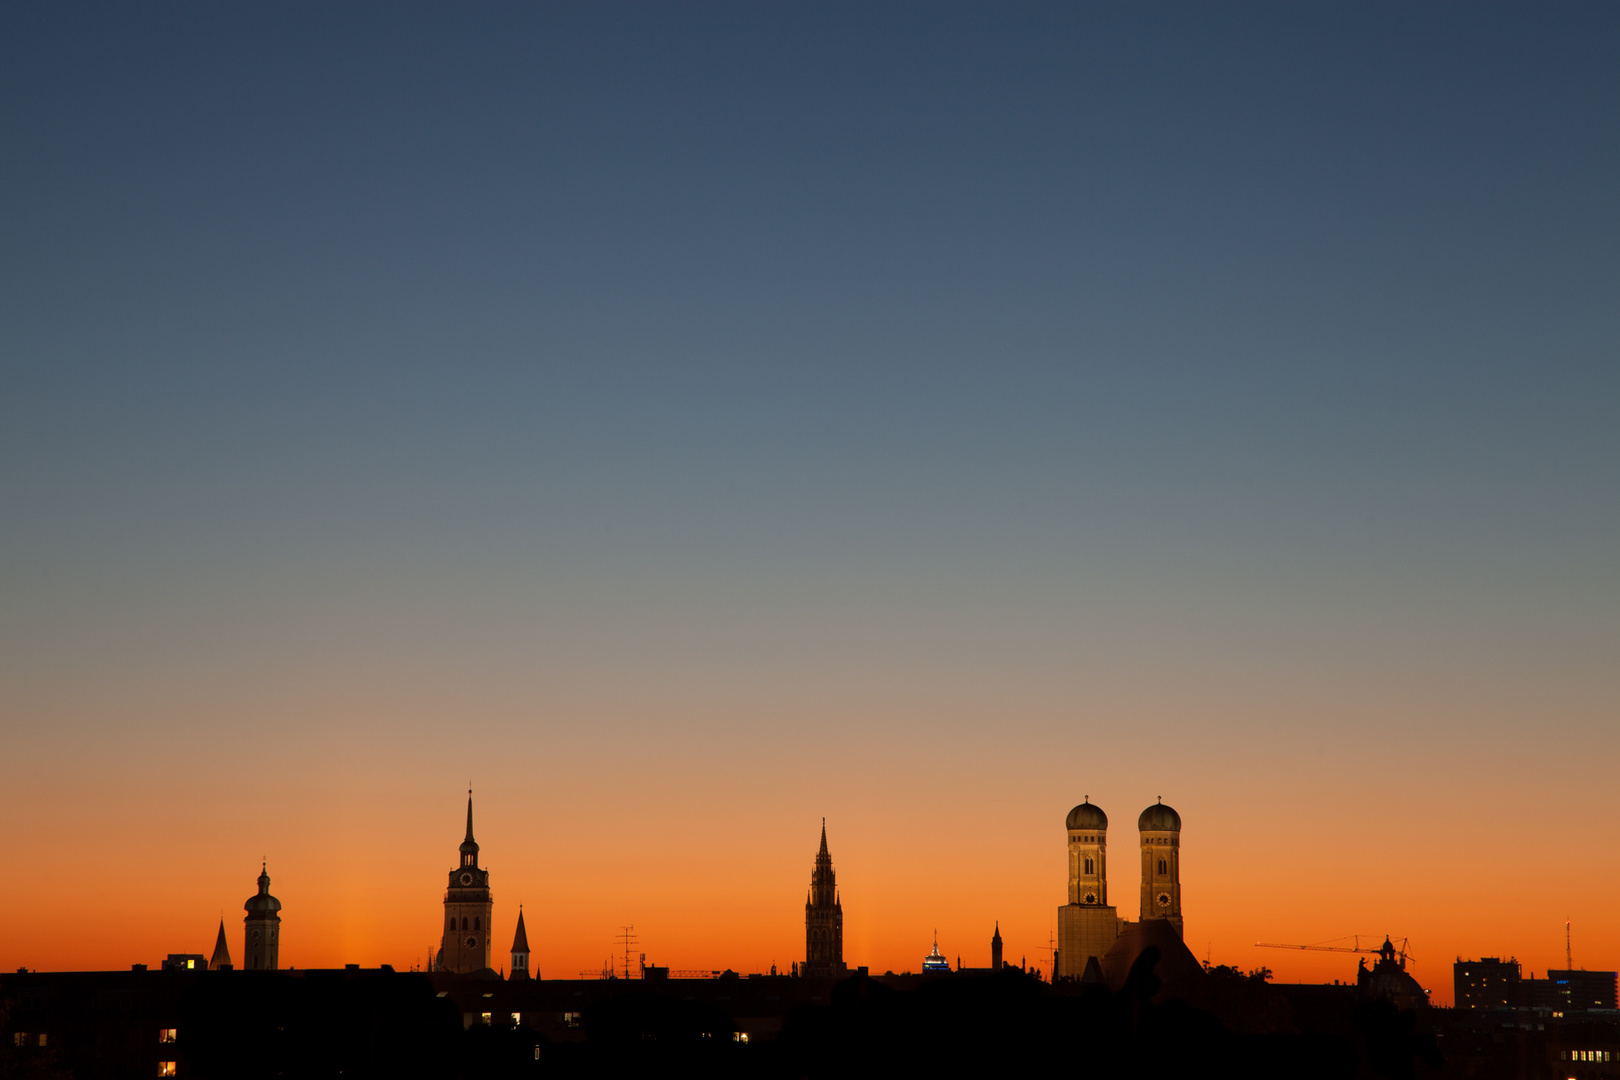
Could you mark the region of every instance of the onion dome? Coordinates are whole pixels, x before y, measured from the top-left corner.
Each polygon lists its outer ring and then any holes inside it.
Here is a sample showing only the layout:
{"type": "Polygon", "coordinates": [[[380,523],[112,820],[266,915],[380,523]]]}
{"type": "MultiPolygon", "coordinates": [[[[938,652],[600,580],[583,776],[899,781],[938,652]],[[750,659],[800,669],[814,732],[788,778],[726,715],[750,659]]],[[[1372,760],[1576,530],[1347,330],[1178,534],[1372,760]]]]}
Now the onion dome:
{"type": "Polygon", "coordinates": [[[1146,808],[1141,814],[1138,821],[1138,829],[1143,832],[1152,831],[1179,832],[1181,827],[1181,819],[1175,810],[1161,801],[1146,808]]]}
{"type": "Polygon", "coordinates": [[[250,915],[272,915],[280,910],[282,906],[279,900],[269,893],[269,887],[271,880],[266,870],[262,869],[261,874],[258,878],[258,893],[245,902],[244,908],[250,915]]]}
{"type": "Polygon", "coordinates": [[[1097,806],[1087,801],[1074,807],[1068,814],[1066,824],[1069,830],[1107,830],[1107,815],[1097,806]]]}

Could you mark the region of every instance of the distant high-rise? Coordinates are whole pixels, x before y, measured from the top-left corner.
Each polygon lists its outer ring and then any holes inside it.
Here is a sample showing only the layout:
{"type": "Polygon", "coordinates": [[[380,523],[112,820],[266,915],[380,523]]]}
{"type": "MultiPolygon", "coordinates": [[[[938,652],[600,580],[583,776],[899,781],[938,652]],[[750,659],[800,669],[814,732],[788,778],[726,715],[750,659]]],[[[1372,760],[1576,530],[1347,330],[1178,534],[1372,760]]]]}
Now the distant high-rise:
{"type": "Polygon", "coordinates": [[[444,901],[445,927],[437,963],[439,970],[455,973],[470,973],[489,969],[491,965],[492,901],[487,871],[478,866],[479,846],[474,839],[472,798],[469,790],[465,839],[460,846],[460,861],[458,867],[450,872],[444,901]]]}
{"type": "Polygon", "coordinates": [[[263,866],[257,881],[258,893],[246,900],[244,964],[246,970],[274,970],[278,968],[279,947],[280,901],[269,893],[271,879],[263,866]]]}
{"type": "Polygon", "coordinates": [[[827,843],[825,824],[823,819],[819,854],[817,855],[805,911],[806,937],[806,960],[801,971],[807,977],[828,978],[843,977],[847,972],[842,953],[842,914],[834,870],[827,843]]]}
{"type": "Polygon", "coordinates": [[[210,970],[229,970],[233,967],[228,948],[223,919],[221,919],[217,937],[212,956],[208,965],[210,970]]]}
{"type": "Polygon", "coordinates": [[[530,979],[529,961],[530,953],[521,905],[511,951],[511,980],[530,979]]]}
{"type": "Polygon", "coordinates": [[[1107,816],[1101,809],[1087,800],[1070,811],[1066,819],[1068,859],[1068,903],[1058,909],[1058,949],[1054,974],[1058,978],[1082,978],[1091,962],[1099,965],[1119,935],[1120,923],[1116,909],[1108,904],[1106,866],[1107,816]]]}
{"type": "Polygon", "coordinates": [[[1518,1003],[1518,989],[1521,978],[1521,968],[1516,959],[1503,960],[1495,957],[1485,957],[1477,960],[1458,960],[1454,965],[1454,1005],[1459,1009],[1507,1007],[1518,1003]]]}
{"type": "Polygon", "coordinates": [[[1181,822],[1178,814],[1161,800],[1143,810],[1138,822],[1142,856],[1142,871],[1140,905],[1140,920],[1162,919],[1170,921],[1178,936],[1183,936],[1179,874],[1179,837],[1181,822]]]}

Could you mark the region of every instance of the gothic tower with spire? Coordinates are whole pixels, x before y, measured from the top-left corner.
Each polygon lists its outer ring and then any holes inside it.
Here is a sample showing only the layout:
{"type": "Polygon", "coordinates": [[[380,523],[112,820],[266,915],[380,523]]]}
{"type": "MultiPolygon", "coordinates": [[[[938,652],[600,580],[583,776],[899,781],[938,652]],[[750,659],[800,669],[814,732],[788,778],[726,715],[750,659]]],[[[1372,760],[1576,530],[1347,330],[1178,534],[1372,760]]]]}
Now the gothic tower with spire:
{"type": "Polygon", "coordinates": [[[803,976],[818,978],[838,978],[848,974],[842,952],[842,912],[823,819],[820,848],[815,864],[805,911],[806,935],[806,961],[802,969],[803,976]]]}
{"type": "Polygon", "coordinates": [[[437,963],[438,970],[455,973],[470,973],[491,968],[492,896],[489,888],[488,871],[478,867],[479,846],[474,839],[472,794],[469,790],[465,839],[460,846],[459,866],[450,872],[444,902],[445,914],[444,931],[437,963]]]}
{"type": "Polygon", "coordinates": [[[278,968],[279,947],[280,901],[268,892],[271,881],[266,868],[262,867],[257,883],[259,892],[245,902],[245,933],[244,966],[246,970],[274,970],[278,968]]]}
{"type": "Polygon", "coordinates": [[[996,972],[1003,968],[1003,941],[999,932],[999,921],[997,921],[991,943],[991,969],[996,972]]]}

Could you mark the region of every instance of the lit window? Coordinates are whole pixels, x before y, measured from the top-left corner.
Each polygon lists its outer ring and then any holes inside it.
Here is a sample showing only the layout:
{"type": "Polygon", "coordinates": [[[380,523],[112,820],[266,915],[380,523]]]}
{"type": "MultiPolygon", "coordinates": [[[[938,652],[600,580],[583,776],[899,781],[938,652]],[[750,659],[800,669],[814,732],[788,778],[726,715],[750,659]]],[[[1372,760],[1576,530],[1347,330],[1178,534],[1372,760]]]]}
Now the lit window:
{"type": "Polygon", "coordinates": [[[38,1036],[38,1044],[41,1048],[47,1046],[47,1033],[40,1033],[38,1036]]]}
{"type": "Polygon", "coordinates": [[[177,1040],[177,1029],[171,1028],[160,1029],[159,1043],[175,1043],[177,1040]]]}
{"type": "Polygon", "coordinates": [[[521,1012],[511,1012],[511,1020],[514,1025],[521,1025],[521,1012]]]}
{"type": "Polygon", "coordinates": [[[565,1027],[572,1028],[578,1028],[581,1024],[581,1012],[564,1012],[562,1015],[562,1021],[565,1027]]]}
{"type": "Polygon", "coordinates": [[[16,1032],[14,1035],[14,1045],[20,1047],[25,1045],[27,1041],[27,1033],[21,1032],[16,1032]]]}
{"type": "Polygon", "coordinates": [[[177,1075],[176,1068],[176,1063],[173,1061],[160,1061],[158,1064],[158,1077],[172,1077],[177,1075]]]}
{"type": "Polygon", "coordinates": [[[745,1032],[736,1032],[734,1035],[734,1041],[739,1043],[746,1044],[748,1041],[748,1034],[745,1032]]]}
{"type": "Polygon", "coordinates": [[[492,1014],[488,1012],[481,1013],[482,1022],[487,1025],[491,1022],[492,1014]]]}
{"type": "Polygon", "coordinates": [[[195,968],[195,959],[187,959],[187,969],[190,970],[195,968]]]}

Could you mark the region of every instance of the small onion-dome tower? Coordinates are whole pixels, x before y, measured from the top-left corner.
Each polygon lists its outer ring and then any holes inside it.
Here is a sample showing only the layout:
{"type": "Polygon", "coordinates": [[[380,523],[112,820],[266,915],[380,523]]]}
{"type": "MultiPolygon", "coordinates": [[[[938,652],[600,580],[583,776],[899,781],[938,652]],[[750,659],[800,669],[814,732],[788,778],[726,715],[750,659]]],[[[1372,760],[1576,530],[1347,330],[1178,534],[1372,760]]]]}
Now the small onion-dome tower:
{"type": "Polygon", "coordinates": [[[262,867],[257,883],[259,892],[245,902],[245,933],[244,966],[246,970],[274,970],[278,969],[280,912],[282,905],[269,891],[271,881],[266,867],[262,867]]]}
{"type": "Polygon", "coordinates": [[[1140,920],[1163,919],[1169,921],[1180,936],[1183,930],[1179,870],[1179,839],[1181,820],[1178,813],[1160,800],[1143,811],[1139,817],[1138,827],[1141,840],[1142,866],[1140,909],[1140,920]]]}

